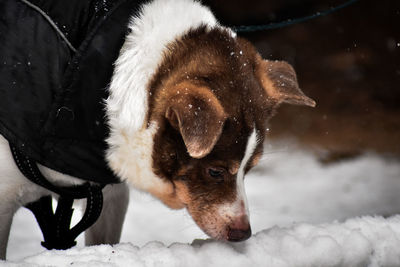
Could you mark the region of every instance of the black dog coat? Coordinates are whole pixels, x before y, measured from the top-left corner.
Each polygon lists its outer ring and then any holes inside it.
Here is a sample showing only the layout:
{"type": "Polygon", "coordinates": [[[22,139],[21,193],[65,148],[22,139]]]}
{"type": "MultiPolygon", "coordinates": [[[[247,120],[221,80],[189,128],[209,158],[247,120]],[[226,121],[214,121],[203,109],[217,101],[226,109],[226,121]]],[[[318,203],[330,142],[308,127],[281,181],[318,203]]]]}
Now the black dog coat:
{"type": "Polygon", "coordinates": [[[121,0],[0,0],[0,133],[26,156],[41,164],[57,171],[83,179],[104,184],[119,182],[107,165],[105,159],[106,139],[108,130],[105,124],[104,100],[107,96],[107,88],[113,72],[113,63],[117,58],[126,34],[129,18],[137,12],[141,1],[121,0]]]}

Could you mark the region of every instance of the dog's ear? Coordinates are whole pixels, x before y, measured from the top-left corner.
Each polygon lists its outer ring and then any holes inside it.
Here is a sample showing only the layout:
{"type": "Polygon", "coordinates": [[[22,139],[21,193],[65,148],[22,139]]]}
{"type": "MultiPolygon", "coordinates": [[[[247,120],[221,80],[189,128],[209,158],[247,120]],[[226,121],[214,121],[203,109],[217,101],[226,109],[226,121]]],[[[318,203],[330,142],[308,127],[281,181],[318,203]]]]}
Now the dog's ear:
{"type": "Polygon", "coordinates": [[[216,97],[208,88],[193,86],[184,86],[176,89],[176,92],[170,100],[166,110],[165,116],[172,126],[180,132],[188,152],[191,157],[196,158],[201,158],[209,154],[220,137],[224,123],[227,117],[222,106],[216,97]]]}
{"type": "Polygon", "coordinates": [[[266,91],[268,96],[272,99],[278,104],[282,103],[286,103],[298,105],[304,105],[313,107],[316,105],[315,101],[305,95],[299,87],[297,80],[296,73],[291,65],[284,61],[272,61],[264,60],[258,56],[257,61],[256,70],[256,74],[260,80],[263,87],[266,91]]]}

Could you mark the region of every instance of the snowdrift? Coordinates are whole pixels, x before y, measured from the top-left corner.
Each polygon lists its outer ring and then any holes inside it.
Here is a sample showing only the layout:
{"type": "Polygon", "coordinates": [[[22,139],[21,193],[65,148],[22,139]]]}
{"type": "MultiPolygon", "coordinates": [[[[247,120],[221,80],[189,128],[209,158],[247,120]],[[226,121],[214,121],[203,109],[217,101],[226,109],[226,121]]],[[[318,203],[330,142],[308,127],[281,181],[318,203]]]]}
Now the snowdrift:
{"type": "Polygon", "coordinates": [[[191,245],[187,244],[177,243],[167,246],[159,242],[151,242],[140,248],[128,243],[113,246],[105,245],[81,248],[75,248],[65,251],[47,251],[34,256],[28,257],[17,263],[7,262],[0,265],[15,266],[144,266],[189,266],[193,267],[216,266],[335,266],[400,266],[400,216],[395,216],[387,219],[380,217],[367,217],[349,219],[343,223],[321,224],[317,225],[307,224],[297,224],[289,228],[274,227],[257,233],[246,242],[231,244],[208,240],[196,240],[191,245]]]}
{"type": "Polygon", "coordinates": [[[400,266],[400,216],[392,216],[400,213],[400,165],[398,161],[390,158],[372,154],[368,154],[349,160],[327,165],[321,164],[313,153],[292,147],[287,143],[267,147],[264,157],[256,168],[247,175],[245,180],[250,209],[250,217],[253,233],[257,233],[245,243],[229,244],[206,240],[191,241],[200,238],[207,238],[195,224],[186,211],[169,210],[158,201],[145,194],[132,190],[130,203],[122,235],[122,244],[111,246],[83,247],[83,236],[78,237],[78,247],[66,251],[46,251],[40,244],[42,236],[33,216],[27,209],[20,209],[15,216],[12,227],[7,255],[8,261],[0,262],[0,266],[188,266],[305,266],[400,266]],[[370,215],[385,215],[386,218],[370,215]]]}

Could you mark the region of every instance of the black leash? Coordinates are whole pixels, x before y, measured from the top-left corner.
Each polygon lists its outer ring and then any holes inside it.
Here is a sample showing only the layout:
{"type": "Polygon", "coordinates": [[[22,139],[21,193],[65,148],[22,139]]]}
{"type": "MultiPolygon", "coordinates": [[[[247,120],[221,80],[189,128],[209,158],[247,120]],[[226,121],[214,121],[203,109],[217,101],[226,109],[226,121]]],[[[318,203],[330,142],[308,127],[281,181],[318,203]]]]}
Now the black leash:
{"type": "Polygon", "coordinates": [[[288,26],[296,24],[310,20],[320,17],[328,15],[353,4],[359,0],[350,0],[348,1],[335,7],[331,7],[330,9],[324,11],[318,12],[314,14],[302,17],[287,20],[279,22],[266,24],[262,25],[251,25],[233,26],[234,31],[239,32],[251,32],[267,30],[282,28],[288,26]]]}
{"type": "Polygon", "coordinates": [[[105,185],[95,185],[88,183],[82,185],[69,187],[58,187],[49,182],[42,174],[34,161],[24,155],[15,147],[10,145],[11,151],[15,162],[22,174],[30,180],[38,185],[43,187],[59,195],[58,204],[55,213],[53,213],[51,196],[45,196],[34,202],[28,203],[25,207],[31,210],[35,216],[43,235],[44,240],[41,245],[48,249],[67,249],[76,245],[76,237],[96,222],[101,213],[103,201],[102,189],[105,185]],[[81,220],[72,229],[70,226],[73,211],[72,207],[74,199],[82,199],[87,198],[86,210],[81,220]]]}

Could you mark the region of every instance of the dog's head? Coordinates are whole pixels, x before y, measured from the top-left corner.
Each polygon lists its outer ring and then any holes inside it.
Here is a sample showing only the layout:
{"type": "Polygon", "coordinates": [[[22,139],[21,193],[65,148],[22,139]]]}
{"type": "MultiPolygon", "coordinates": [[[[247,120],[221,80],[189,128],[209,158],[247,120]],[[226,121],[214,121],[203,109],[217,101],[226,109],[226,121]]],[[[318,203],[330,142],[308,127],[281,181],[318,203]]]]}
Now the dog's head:
{"type": "Polygon", "coordinates": [[[107,115],[111,132],[108,141],[107,159],[110,166],[117,175],[139,189],[150,193],[172,208],[187,208],[196,223],[211,237],[224,240],[240,241],[249,237],[251,233],[249,222],[248,208],[244,186],[244,175],[256,165],[262,154],[267,122],[281,103],[315,106],[315,102],[304,95],[298,86],[296,75],[292,67],[287,62],[263,60],[251,44],[243,39],[234,36],[231,31],[221,27],[210,28],[205,26],[190,31],[179,39],[169,44],[161,61],[157,66],[145,87],[141,79],[150,73],[141,71],[141,67],[148,68],[147,60],[151,52],[145,45],[140,49],[147,49],[145,55],[132,64],[130,58],[139,55],[142,51],[135,50],[134,42],[126,42],[120,55],[110,87],[110,96],[107,100],[107,115]]]}
{"type": "Polygon", "coordinates": [[[187,34],[180,40],[170,45],[162,63],[150,84],[150,94],[148,123],[155,122],[158,127],[154,137],[152,160],[153,171],[159,178],[168,181],[173,187],[173,191],[166,194],[157,195],[171,208],[185,207],[202,230],[213,238],[234,241],[240,241],[248,238],[251,234],[248,209],[244,186],[244,175],[256,165],[262,154],[267,121],[273,114],[277,106],[282,103],[314,106],[315,102],[304,95],[298,86],[296,75],[292,67],[287,62],[263,60],[250,43],[240,38],[233,38],[229,31],[219,29],[211,30],[201,28],[187,34]]]}

